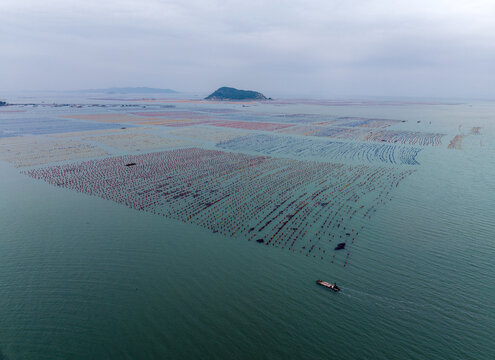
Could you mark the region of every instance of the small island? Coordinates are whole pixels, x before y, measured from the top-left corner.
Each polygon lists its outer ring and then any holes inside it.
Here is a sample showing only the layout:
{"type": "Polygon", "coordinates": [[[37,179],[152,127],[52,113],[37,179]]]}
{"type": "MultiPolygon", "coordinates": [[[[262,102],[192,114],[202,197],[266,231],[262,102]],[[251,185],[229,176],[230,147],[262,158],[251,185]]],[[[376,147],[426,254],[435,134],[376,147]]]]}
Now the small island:
{"type": "Polygon", "coordinates": [[[0,101],[0,106],[5,106],[8,104],[4,101],[0,101]]]}
{"type": "Polygon", "coordinates": [[[241,90],[229,87],[221,87],[211,94],[204,99],[209,100],[232,100],[236,101],[245,100],[269,100],[262,93],[254,91],[248,90],[241,90]]]}

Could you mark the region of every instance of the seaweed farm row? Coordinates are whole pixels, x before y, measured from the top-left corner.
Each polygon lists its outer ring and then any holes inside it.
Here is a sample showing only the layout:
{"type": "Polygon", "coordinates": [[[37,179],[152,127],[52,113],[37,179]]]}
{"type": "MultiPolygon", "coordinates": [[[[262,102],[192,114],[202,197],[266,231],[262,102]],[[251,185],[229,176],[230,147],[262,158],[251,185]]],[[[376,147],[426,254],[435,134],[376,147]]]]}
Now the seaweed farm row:
{"type": "Polygon", "coordinates": [[[341,164],[275,158],[195,148],[190,148],[137,155],[126,155],[71,164],[39,168],[26,171],[29,176],[46,181],[52,184],[117,202],[138,210],[151,212],[169,218],[191,223],[227,236],[244,238],[310,256],[333,261],[335,256],[346,265],[351,252],[336,252],[332,250],[338,243],[347,242],[350,247],[358,235],[362,222],[371,217],[379,206],[391,200],[391,193],[413,170],[399,171],[392,167],[353,166],[341,164]]]}
{"type": "Polygon", "coordinates": [[[105,129],[111,129],[121,127],[117,124],[100,124],[92,122],[86,122],[53,118],[36,118],[20,118],[0,119],[0,138],[5,137],[16,137],[26,135],[39,135],[60,133],[81,131],[105,129]]]}
{"type": "Polygon", "coordinates": [[[363,140],[370,141],[377,141],[397,143],[398,142],[404,144],[426,146],[436,146],[441,145],[441,138],[446,134],[432,133],[410,131],[388,130],[383,130],[379,131],[371,132],[363,140]]]}
{"type": "Polygon", "coordinates": [[[176,129],[170,130],[166,133],[169,135],[181,137],[185,137],[191,139],[216,143],[232,140],[236,138],[243,137],[248,133],[246,131],[240,130],[218,128],[204,127],[182,127],[176,129]]]}
{"type": "Polygon", "coordinates": [[[200,114],[188,111],[177,111],[173,112],[162,112],[156,113],[148,112],[147,115],[138,116],[139,113],[128,114],[126,113],[98,114],[89,114],[69,115],[64,117],[70,118],[105,123],[129,123],[147,125],[160,125],[173,127],[190,126],[202,124],[209,122],[211,120],[208,115],[200,114]]]}
{"type": "Polygon", "coordinates": [[[418,165],[416,158],[421,148],[384,144],[377,144],[358,142],[342,142],[260,134],[245,135],[247,133],[230,130],[217,130],[206,127],[204,128],[185,128],[169,131],[165,137],[146,132],[151,130],[144,128],[138,128],[111,130],[100,130],[88,132],[80,132],[51,135],[53,139],[33,137],[14,137],[0,142],[0,159],[8,161],[18,166],[30,166],[68,160],[98,157],[110,154],[100,148],[101,146],[132,153],[137,152],[161,150],[179,147],[199,146],[201,142],[208,141],[215,143],[220,148],[236,151],[253,152],[271,155],[286,155],[304,158],[315,158],[327,161],[341,162],[346,160],[372,163],[377,162],[395,164],[418,165]],[[72,136],[78,138],[69,140],[72,136]]]}
{"type": "MultiPolygon", "coordinates": [[[[469,133],[467,134],[459,134],[455,135],[453,139],[451,139],[447,147],[449,149],[463,150],[462,149],[462,143],[465,138],[471,135],[481,136],[481,127],[477,126],[476,127],[472,127],[469,133]]],[[[461,129],[462,125],[459,125],[459,132],[461,129]]]]}
{"type": "Polygon", "coordinates": [[[270,132],[275,131],[286,134],[295,135],[326,137],[336,139],[397,143],[407,145],[430,146],[440,146],[442,137],[446,134],[406,130],[386,130],[382,128],[402,123],[402,120],[369,118],[359,117],[338,117],[323,121],[322,115],[307,116],[310,120],[301,121],[301,114],[290,115],[256,114],[246,114],[230,113],[220,114],[213,118],[211,114],[192,111],[168,111],[166,112],[137,112],[130,115],[121,113],[109,114],[93,114],[71,115],[72,118],[111,123],[123,122],[146,125],[158,125],[170,127],[193,127],[197,125],[202,125],[227,128],[270,132]],[[272,121],[260,121],[261,118],[272,121]]]}
{"type": "Polygon", "coordinates": [[[335,162],[349,161],[358,161],[371,163],[376,162],[395,164],[400,164],[415,165],[419,164],[416,157],[421,150],[421,148],[387,144],[374,144],[358,142],[343,142],[320,140],[313,140],[301,138],[260,134],[256,134],[234,139],[219,143],[217,146],[224,149],[239,151],[252,151],[270,155],[274,154],[279,155],[289,155],[301,157],[315,157],[324,159],[335,162]]]}
{"type": "Polygon", "coordinates": [[[451,149],[462,150],[462,142],[467,135],[462,134],[458,134],[449,142],[448,149],[451,149]]]}
{"type": "Polygon", "coordinates": [[[317,125],[302,125],[280,130],[280,133],[295,135],[312,136],[359,141],[369,141],[395,143],[410,145],[429,146],[437,146],[441,145],[441,139],[446,134],[399,130],[371,130],[360,128],[330,127],[325,127],[317,125]]]}
{"type": "Polygon", "coordinates": [[[122,131],[122,133],[116,133],[105,135],[91,136],[83,137],[83,140],[111,147],[118,150],[130,152],[150,151],[160,149],[178,147],[187,147],[200,145],[198,143],[192,140],[167,137],[162,137],[157,135],[144,132],[132,131],[122,131]]]}
{"type": "Polygon", "coordinates": [[[99,130],[52,134],[45,136],[22,136],[5,138],[0,141],[0,159],[11,163],[17,167],[33,166],[65,161],[96,158],[123,152],[129,153],[160,150],[182,147],[198,146],[200,142],[196,140],[168,136],[164,137],[150,133],[150,128],[135,127],[128,129],[121,129],[99,130]]]}
{"type": "Polygon", "coordinates": [[[88,158],[100,157],[110,155],[99,147],[76,140],[66,139],[42,139],[32,136],[26,137],[16,137],[4,139],[0,142],[0,159],[12,163],[15,167],[20,167],[40,165],[54,162],[65,161],[88,158]]]}
{"type": "MultiPolygon", "coordinates": [[[[232,120],[258,122],[262,119],[272,122],[293,123],[320,125],[326,125],[350,127],[375,128],[384,128],[401,123],[406,122],[405,120],[359,117],[338,117],[326,115],[314,114],[279,114],[259,113],[249,112],[251,113],[227,112],[219,112],[224,120],[232,120]]],[[[147,113],[144,112],[134,114],[142,116],[147,113]]]]}
{"type": "Polygon", "coordinates": [[[235,121],[218,121],[207,124],[212,126],[225,127],[229,128],[250,130],[269,131],[273,131],[293,126],[292,124],[275,123],[259,122],[235,121]]]}
{"type": "Polygon", "coordinates": [[[403,120],[383,119],[368,118],[358,117],[341,117],[331,123],[334,125],[339,126],[351,127],[372,128],[383,128],[387,127],[404,122],[403,120]]]}
{"type": "Polygon", "coordinates": [[[430,146],[437,146],[441,145],[441,139],[446,134],[398,130],[372,130],[361,128],[352,128],[327,126],[313,125],[305,125],[295,126],[290,124],[234,121],[224,121],[220,122],[213,122],[205,123],[205,125],[249,130],[266,131],[277,131],[285,134],[311,136],[360,141],[367,141],[397,143],[407,145],[430,146]]]}

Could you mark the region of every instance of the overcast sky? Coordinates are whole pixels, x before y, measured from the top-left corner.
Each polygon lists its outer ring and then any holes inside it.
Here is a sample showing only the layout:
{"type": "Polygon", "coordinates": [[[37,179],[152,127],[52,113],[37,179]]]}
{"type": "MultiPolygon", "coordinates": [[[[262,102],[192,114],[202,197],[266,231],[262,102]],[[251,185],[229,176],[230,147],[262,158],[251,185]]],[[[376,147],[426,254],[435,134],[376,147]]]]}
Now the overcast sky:
{"type": "Polygon", "coordinates": [[[358,95],[385,96],[484,97],[495,97],[495,0],[314,0],[239,0],[171,0],[0,0],[0,89],[9,91],[20,90],[63,90],[123,86],[146,86],[168,88],[190,92],[204,93],[224,85],[261,91],[266,94],[309,95],[322,97],[358,95]]]}

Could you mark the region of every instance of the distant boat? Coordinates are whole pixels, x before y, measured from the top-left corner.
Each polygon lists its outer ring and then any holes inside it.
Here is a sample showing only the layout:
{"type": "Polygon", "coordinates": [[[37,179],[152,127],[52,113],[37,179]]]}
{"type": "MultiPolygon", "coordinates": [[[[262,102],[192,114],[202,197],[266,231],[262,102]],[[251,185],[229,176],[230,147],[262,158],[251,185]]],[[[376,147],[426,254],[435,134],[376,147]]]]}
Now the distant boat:
{"type": "Polygon", "coordinates": [[[340,290],[340,288],[335,284],[337,283],[332,284],[321,280],[316,280],[316,283],[319,285],[323,286],[336,292],[339,292],[340,290]]]}

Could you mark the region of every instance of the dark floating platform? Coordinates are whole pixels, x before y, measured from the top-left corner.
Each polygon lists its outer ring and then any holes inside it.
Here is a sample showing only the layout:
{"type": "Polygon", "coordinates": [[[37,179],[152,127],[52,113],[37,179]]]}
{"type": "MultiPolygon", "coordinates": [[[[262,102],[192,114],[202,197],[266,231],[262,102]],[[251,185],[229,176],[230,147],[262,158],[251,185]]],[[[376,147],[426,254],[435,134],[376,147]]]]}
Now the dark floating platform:
{"type": "Polygon", "coordinates": [[[345,249],[346,244],[347,243],[343,242],[338,244],[337,245],[334,249],[335,250],[340,250],[345,249]]]}
{"type": "Polygon", "coordinates": [[[130,166],[134,166],[137,164],[135,163],[127,163],[129,164],[125,164],[125,166],[130,167],[130,166]]]}

